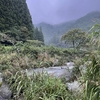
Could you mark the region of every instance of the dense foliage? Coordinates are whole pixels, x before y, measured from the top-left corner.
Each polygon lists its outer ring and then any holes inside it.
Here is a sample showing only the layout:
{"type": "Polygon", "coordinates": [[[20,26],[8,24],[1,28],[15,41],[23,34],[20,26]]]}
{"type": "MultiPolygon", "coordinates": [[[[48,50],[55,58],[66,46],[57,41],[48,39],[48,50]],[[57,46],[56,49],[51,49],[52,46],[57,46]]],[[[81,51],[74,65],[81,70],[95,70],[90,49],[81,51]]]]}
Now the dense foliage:
{"type": "Polygon", "coordinates": [[[61,79],[56,78],[49,76],[45,73],[41,74],[36,74],[34,73],[32,77],[31,75],[31,78],[28,76],[27,71],[25,73],[21,73],[20,71],[15,74],[9,75],[9,77],[8,82],[10,86],[12,91],[13,91],[13,99],[15,100],[21,97],[22,99],[23,100],[73,100],[74,96],[71,96],[71,95],[66,86],[62,81],[61,79]]]}
{"type": "Polygon", "coordinates": [[[29,13],[29,11],[27,7],[26,0],[0,0],[0,29],[1,33],[3,31],[8,30],[13,27],[17,26],[26,27],[30,33],[32,38],[33,32],[33,27],[31,17],[29,13]]]}
{"type": "MultiPolygon", "coordinates": [[[[91,34],[86,34],[82,31],[78,29],[70,30],[66,35],[62,36],[62,40],[66,41],[64,42],[70,41],[72,42],[74,49],[72,48],[59,48],[52,46],[44,46],[44,41],[43,36],[42,29],[38,30],[38,28],[34,28],[34,39],[36,40],[28,40],[33,38],[31,33],[33,32],[33,27],[28,9],[27,10],[26,0],[8,0],[10,1],[4,0],[6,1],[2,0],[0,2],[0,32],[1,30],[0,37],[0,71],[2,74],[3,78],[3,82],[2,83],[1,81],[0,86],[4,83],[8,84],[12,92],[12,96],[11,99],[14,100],[47,100],[100,100],[100,25],[97,25],[93,26],[88,32],[91,34]],[[29,76],[28,75],[27,69],[39,68],[43,67],[58,66],[64,65],[67,61],[71,61],[75,62],[76,66],[73,70],[73,74],[72,78],[74,77],[75,79],[70,79],[69,82],[75,81],[79,81],[82,85],[81,91],[77,93],[75,92],[70,91],[67,87],[65,80],[64,80],[50,76],[46,73],[39,74],[35,74],[33,71],[33,75],[29,76]],[[84,43],[89,45],[87,46],[89,47],[85,47],[85,51],[84,49],[75,49],[78,45],[82,43],[83,44],[85,39],[89,40],[84,43]],[[7,46],[9,45],[7,44],[11,45],[13,46],[7,46]],[[6,44],[6,47],[5,45],[1,44],[6,44]]],[[[85,23],[81,26],[86,26],[84,25],[88,23],[88,20],[90,25],[89,27],[95,22],[93,21],[98,21],[99,17],[95,15],[93,16],[89,13],[88,18],[84,17],[82,19],[85,22],[86,19],[87,23],[85,23]],[[92,24],[90,23],[92,20],[92,24]]],[[[82,23],[80,18],[80,20],[75,21],[77,22],[75,23],[82,23]]],[[[73,26],[74,28],[76,24],[77,26],[81,24],[77,24],[74,23],[73,26]]],[[[99,15],[99,12],[95,14],[99,15]]],[[[58,34],[60,34],[59,30],[58,32],[57,30],[58,34]]],[[[50,30],[52,27],[51,25],[50,30]]],[[[55,42],[57,42],[56,39],[55,42]]]]}
{"type": "Polygon", "coordinates": [[[21,98],[23,100],[32,100],[30,99],[39,100],[99,100],[100,98],[100,51],[99,53],[100,47],[99,40],[98,39],[99,35],[99,25],[96,25],[96,28],[92,34],[87,34],[86,38],[87,37],[88,37],[90,41],[88,41],[89,46],[89,50],[87,47],[85,52],[80,50],[74,50],[70,48],[69,49],[63,48],[59,48],[52,46],[44,46],[42,42],[35,40],[28,40],[24,43],[20,42],[13,46],[8,46],[0,45],[0,69],[3,73],[4,79],[9,85],[13,93],[12,95],[12,99],[17,99],[21,98]],[[79,81],[82,85],[81,92],[73,92],[69,90],[68,89],[64,81],[60,79],[49,76],[45,73],[39,74],[35,74],[33,71],[33,76],[28,76],[27,72],[28,71],[24,69],[29,69],[42,67],[46,67],[60,65],[64,65],[66,61],[71,61],[71,60],[75,62],[76,66],[73,70],[73,75],[75,79],[73,79],[79,81]],[[57,58],[58,62],[56,63],[55,64],[57,58]],[[95,46],[95,43],[97,43],[97,46],[95,46]],[[93,41],[97,39],[98,41],[93,41]],[[91,45],[92,42],[92,47],[91,45]]]}
{"type": "Polygon", "coordinates": [[[79,46],[83,44],[84,44],[84,43],[86,39],[86,36],[85,35],[87,34],[80,29],[74,29],[69,31],[61,37],[61,41],[65,41],[65,43],[70,43],[70,45],[74,48],[79,46]]]}
{"type": "Polygon", "coordinates": [[[86,49],[88,53],[89,54],[84,55],[86,56],[80,59],[79,58],[75,61],[76,63],[77,64],[75,69],[74,70],[75,73],[73,74],[75,75],[79,77],[80,77],[80,81],[85,85],[85,88],[83,94],[83,100],[100,100],[100,51],[99,53],[100,49],[100,25],[95,25],[88,31],[92,33],[87,35],[87,36],[89,40],[89,48],[86,49]]]}

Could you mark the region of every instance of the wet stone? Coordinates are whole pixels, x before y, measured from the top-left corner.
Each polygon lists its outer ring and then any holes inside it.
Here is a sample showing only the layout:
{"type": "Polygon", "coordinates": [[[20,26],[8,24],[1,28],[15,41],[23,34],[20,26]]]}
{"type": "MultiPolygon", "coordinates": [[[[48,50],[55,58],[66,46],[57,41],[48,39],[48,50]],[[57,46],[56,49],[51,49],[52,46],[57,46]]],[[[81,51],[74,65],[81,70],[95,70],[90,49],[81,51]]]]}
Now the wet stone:
{"type": "Polygon", "coordinates": [[[11,98],[11,94],[12,94],[8,86],[9,85],[7,85],[3,82],[2,73],[0,73],[0,100],[7,100],[11,98]]]}

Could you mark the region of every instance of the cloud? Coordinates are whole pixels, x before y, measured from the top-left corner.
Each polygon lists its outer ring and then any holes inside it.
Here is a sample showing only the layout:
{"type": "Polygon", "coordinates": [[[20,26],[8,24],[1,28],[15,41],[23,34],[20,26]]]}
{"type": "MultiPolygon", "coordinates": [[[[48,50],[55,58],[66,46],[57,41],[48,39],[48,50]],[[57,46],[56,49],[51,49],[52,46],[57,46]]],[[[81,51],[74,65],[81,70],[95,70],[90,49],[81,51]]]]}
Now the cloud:
{"type": "Polygon", "coordinates": [[[89,12],[99,10],[100,12],[100,0],[27,0],[28,7],[30,11],[33,21],[33,23],[37,24],[35,23],[45,22],[53,24],[59,23],[70,20],[79,18],[80,17],[88,13],[89,12]]]}

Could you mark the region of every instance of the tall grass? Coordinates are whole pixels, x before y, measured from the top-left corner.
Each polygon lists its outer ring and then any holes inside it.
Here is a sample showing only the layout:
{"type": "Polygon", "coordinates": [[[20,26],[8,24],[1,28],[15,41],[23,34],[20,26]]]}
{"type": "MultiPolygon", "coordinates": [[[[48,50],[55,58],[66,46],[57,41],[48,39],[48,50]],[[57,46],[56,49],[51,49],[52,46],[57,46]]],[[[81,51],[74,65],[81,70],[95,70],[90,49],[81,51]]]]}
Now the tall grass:
{"type": "Polygon", "coordinates": [[[11,90],[12,90],[13,95],[13,99],[17,99],[16,100],[21,97],[24,98],[21,100],[74,100],[74,96],[71,95],[67,88],[66,84],[65,84],[61,81],[62,80],[54,77],[52,77],[50,76],[45,73],[41,74],[36,74],[34,73],[30,78],[27,74],[27,72],[25,73],[24,74],[19,71],[17,72],[16,73],[16,74],[11,75],[7,81],[9,85],[11,90]]]}

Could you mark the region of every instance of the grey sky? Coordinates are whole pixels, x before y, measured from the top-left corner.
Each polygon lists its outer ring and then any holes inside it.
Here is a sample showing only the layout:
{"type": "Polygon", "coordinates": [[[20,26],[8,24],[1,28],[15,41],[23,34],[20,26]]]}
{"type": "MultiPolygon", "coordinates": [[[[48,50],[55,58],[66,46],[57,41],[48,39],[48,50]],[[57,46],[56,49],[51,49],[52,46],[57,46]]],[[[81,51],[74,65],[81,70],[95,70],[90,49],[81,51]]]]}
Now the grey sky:
{"type": "Polygon", "coordinates": [[[100,0],[27,0],[28,7],[30,11],[32,17],[33,23],[34,24],[41,23],[39,22],[44,22],[52,24],[55,24],[65,22],[71,20],[76,19],[82,16],[83,16],[89,12],[94,11],[100,11],[100,0]]]}

